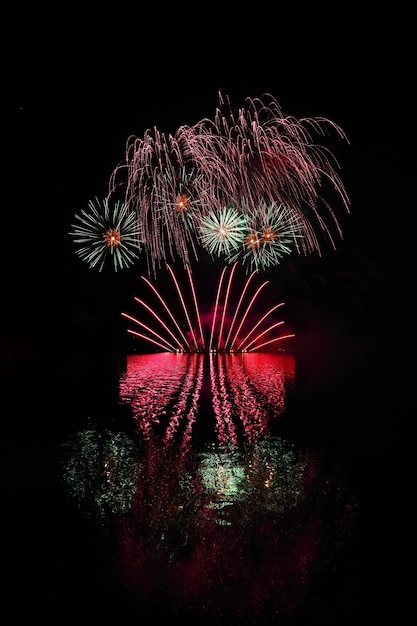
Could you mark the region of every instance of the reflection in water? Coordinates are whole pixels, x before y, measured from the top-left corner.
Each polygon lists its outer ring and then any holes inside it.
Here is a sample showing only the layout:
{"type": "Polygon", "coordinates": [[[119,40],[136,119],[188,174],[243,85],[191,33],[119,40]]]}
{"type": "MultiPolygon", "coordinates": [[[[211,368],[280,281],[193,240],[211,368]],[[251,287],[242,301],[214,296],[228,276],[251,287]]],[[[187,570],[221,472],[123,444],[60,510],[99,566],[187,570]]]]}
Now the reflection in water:
{"type": "Polygon", "coordinates": [[[132,355],[128,357],[126,371],[120,378],[120,401],[131,406],[133,417],[142,436],[147,439],[161,428],[165,428],[165,441],[169,442],[185,431],[187,435],[181,444],[187,446],[198,414],[207,417],[207,411],[214,415],[216,434],[219,443],[238,443],[239,438],[250,442],[267,432],[271,421],[283,413],[286,393],[294,384],[294,357],[283,354],[184,354],[163,353],[146,355],[132,355]]]}
{"type": "Polygon", "coordinates": [[[178,616],[205,617],[219,624],[231,620],[238,624],[277,623],[301,614],[314,602],[318,610],[330,591],[329,582],[344,558],[355,527],[357,505],[342,465],[320,453],[298,448],[269,430],[270,421],[285,410],[285,391],[295,372],[290,357],[269,355],[159,355],[131,356],[120,380],[120,404],[130,404],[135,425],[134,435],[90,427],[68,440],[64,474],[67,491],[85,515],[92,515],[101,527],[111,528],[114,538],[112,561],[121,582],[142,607],[159,603],[178,616]],[[194,425],[209,418],[212,411],[213,437],[200,441],[194,437],[194,425]]]}

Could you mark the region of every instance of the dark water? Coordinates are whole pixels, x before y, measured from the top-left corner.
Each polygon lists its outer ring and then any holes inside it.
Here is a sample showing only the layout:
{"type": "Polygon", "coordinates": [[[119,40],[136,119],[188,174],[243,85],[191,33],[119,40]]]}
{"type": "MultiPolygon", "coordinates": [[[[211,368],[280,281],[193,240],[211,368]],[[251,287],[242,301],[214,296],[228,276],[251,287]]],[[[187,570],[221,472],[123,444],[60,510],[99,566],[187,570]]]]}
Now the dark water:
{"type": "Polygon", "coordinates": [[[381,370],[367,378],[326,386],[289,355],[184,355],[68,356],[42,364],[42,371],[29,367],[8,385],[2,460],[3,529],[7,599],[13,623],[31,618],[52,624],[139,624],[150,619],[174,619],[186,624],[223,624],[344,625],[358,619],[374,621],[381,615],[401,615],[403,586],[400,565],[403,554],[400,528],[405,527],[407,506],[400,477],[405,463],[398,449],[397,431],[390,428],[391,413],[384,413],[389,396],[380,399],[381,370]]]}

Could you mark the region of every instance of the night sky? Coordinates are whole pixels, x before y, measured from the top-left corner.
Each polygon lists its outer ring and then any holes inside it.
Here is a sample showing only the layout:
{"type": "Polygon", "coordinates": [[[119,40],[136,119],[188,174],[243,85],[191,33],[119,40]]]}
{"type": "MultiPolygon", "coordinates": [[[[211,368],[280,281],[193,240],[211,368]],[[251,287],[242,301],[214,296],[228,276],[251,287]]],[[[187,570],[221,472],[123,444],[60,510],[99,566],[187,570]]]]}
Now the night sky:
{"type": "MultiPolygon", "coordinates": [[[[167,12],[162,5],[148,7],[142,13],[111,6],[90,18],[70,5],[56,14],[34,7],[9,17],[7,42],[3,37],[2,119],[3,179],[3,236],[1,272],[2,294],[0,338],[5,350],[1,368],[7,377],[19,374],[33,350],[40,359],[69,349],[115,351],[126,347],[121,310],[130,310],[140,288],[139,275],[145,270],[140,265],[117,275],[93,271],[76,256],[69,232],[74,216],[94,197],[104,197],[112,170],[124,159],[126,143],[131,135],[142,137],[146,129],[155,127],[166,134],[215,114],[219,90],[231,99],[232,108],[242,106],[246,97],[254,98],[268,92],[276,98],[285,114],[301,117],[324,116],[342,127],[350,142],[335,141],[332,150],[340,164],[340,175],[351,201],[351,214],[342,218],[344,237],[334,252],[329,248],[322,258],[291,258],[267,274],[277,294],[287,300],[288,321],[298,335],[301,357],[326,345],[329,362],[317,374],[318,385],[330,372],[334,379],[352,371],[355,358],[363,369],[376,367],[365,402],[372,419],[366,429],[366,442],[381,420],[383,428],[375,444],[381,457],[389,457],[392,445],[404,448],[404,455],[395,454],[395,463],[407,456],[410,419],[416,411],[412,397],[412,364],[415,352],[415,278],[414,195],[411,188],[415,175],[413,128],[415,118],[413,45],[411,7],[383,5],[365,14],[350,4],[333,9],[320,6],[266,9],[258,3],[248,8],[239,3],[201,4],[190,9],[174,3],[167,12]],[[340,355],[349,365],[334,368],[340,355]]],[[[403,494],[398,472],[388,488],[403,494]]],[[[366,387],[361,374],[356,398],[366,387]]]]}
{"type": "Polygon", "coordinates": [[[291,256],[267,276],[288,304],[289,319],[298,334],[315,316],[334,319],[337,325],[358,328],[358,341],[382,345],[407,356],[414,310],[413,298],[412,175],[412,144],[411,49],[406,12],[379,9],[377,15],[359,16],[351,7],[333,12],[315,7],[307,11],[285,10],[276,17],[260,11],[244,14],[228,4],[220,11],[201,7],[203,18],[176,7],[172,15],[153,9],[142,20],[119,11],[87,17],[72,11],[59,17],[37,11],[10,22],[12,44],[7,49],[3,150],[5,158],[5,232],[2,269],[3,298],[1,331],[3,336],[34,335],[42,344],[55,347],[78,337],[82,344],[123,343],[124,332],[120,316],[138,294],[141,264],[118,274],[93,272],[77,257],[69,232],[74,216],[94,197],[104,198],[112,170],[124,159],[127,140],[154,127],[167,134],[207,117],[213,118],[218,102],[218,91],[230,97],[232,108],[243,106],[246,97],[255,98],[269,92],[277,99],[285,115],[300,117],[323,116],[340,125],[350,142],[334,139],[330,146],[340,165],[340,175],[351,201],[351,214],[340,216],[345,240],[337,242],[337,250],[325,249],[322,259],[291,256]]]}

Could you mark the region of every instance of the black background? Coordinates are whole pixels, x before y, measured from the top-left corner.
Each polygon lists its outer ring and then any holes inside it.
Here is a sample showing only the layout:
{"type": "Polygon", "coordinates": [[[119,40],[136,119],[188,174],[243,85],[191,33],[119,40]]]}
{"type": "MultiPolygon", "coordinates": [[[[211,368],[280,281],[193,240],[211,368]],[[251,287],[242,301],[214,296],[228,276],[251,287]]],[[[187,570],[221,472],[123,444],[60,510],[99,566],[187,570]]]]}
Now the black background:
{"type": "MultiPolygon", "coordinates": [[[[342,126],[350,143],[336,142],[333,150],[341,165],[341,176],[351,200],[351,214],[343,218],[344,239],[335,251],[329,250],[323,259],[289,260],[267,276],[288,304],[288,321],[296,332],[305,410],[327,428],[325,437],[358,461],[356,472],[365,471],[360,487],[372,522],[368,522],[372,539],[364,568],[364,610],[371,618],[401,615],[409,600],[406,579],[410,507],[414,491],[409,491],[412,451],[411,437],[415,414],[413,368],[415,353],[414,195],[412,185],[415,178],[414,129],[415,106],[413,85],[415,76],[411,7],[377,5],[366,11],[360,4],[293,6],[227,3],[219,4],[148,6],[139,9],[120,4],[91,12],[65,4],[56,9],[18,6],[3,22],[2,135],[3,169],[1,297],[1,370],[6,392],[5,450],[18,435],[29,440],[35,430],[33,420],[43,420],[28,396],[24,413],[17,407],[15,391],[39,369],[73,351],[108,356],[127,348],[120,311],[129,309],[139,290],[139,267],[117,275],[92,271],[76,257],[69,232],[73,217],[93,196],[104,197],[112,170],[123,159],[127,139],[155,126],[165,133],[214,115],[220,89],[236,108],[246,100],[269,92],[278,100],[285,114],[306,117],[324,116],[342,126]],[[332,412],[327,382],[347,399],[341,421],[332,412]],[[313,368],[311,355],[320,350],[323,357],[313,368]]],[[[39,438],[51,426],[37,422],[39,438]]],[[[314,437],[314,419],[305,426],[314,437]]]]}

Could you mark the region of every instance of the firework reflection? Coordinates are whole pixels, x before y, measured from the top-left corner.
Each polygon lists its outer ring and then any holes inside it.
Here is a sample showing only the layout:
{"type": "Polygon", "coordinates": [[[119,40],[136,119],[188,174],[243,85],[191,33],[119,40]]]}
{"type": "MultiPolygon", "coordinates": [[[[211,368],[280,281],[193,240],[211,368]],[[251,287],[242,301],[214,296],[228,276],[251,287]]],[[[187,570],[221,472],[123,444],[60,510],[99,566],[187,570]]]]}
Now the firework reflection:
{"type": "MultiPolygon", "coordinates": [[[[116,545],[115,553],[107,555],[124,586],[141,608],[152,607],[155,599],[177,615],[199,614],[214,620],[232,618],[239,624],[259,623],[270,624],[274,619],[301,614],[308,603],[322,601],[328,590],[326,583],[346,556],[346,549],[354,533],[358,503],[349,488],[345,472],[339,464],[306,450],[299,450],[278,436],[264,435],[252,444],[207,444],[201,448],[190,447],[184,455],[176,445],[167,447],[158,436],[138,443],[129,476],[136,476],[136,482],[129,487],[128,506],[106,508],[107,521],[115,535],[112,546],[116,545]]],[[[104,458],[97,456],[90,431],[72,439],[65,477],[69,492],[83,512],[98,514],[96,502],[120,501],[120,490],[114,481],[109,481],[102,470],[104,458]],[[84,498],[86,483],[92,497],[84,498]]],[[[131,454],[131,442],[115,437],[120,449],[113,449],[110,458],[124,456],[127,448],[131,454]]],[[[98,520],[102,527],[106,520],[99,511],[98,520]]]]}
{"type": "Polygon", "coordinates": [[[294,383],[295,365],[293,356],[282,354],[182,354],[162,353],[153,355],[128,355],[126,363],[126,371],[122,373],[119,384],[121,404],[129,405],[140,436],[147,440],[158,434],[167,444],[185,432],[191,437],[193,429],[203,424],[205,435],[222,443],[245,441],[255,441],[258,436],[267,432],[272,422],[281,415],[285,407],[285,396],[294,383]],[[214,417],[214,430],[208,433],[208,426],[214,417]],[[263,380],[266,371],[269,380],[263,380]]]}

